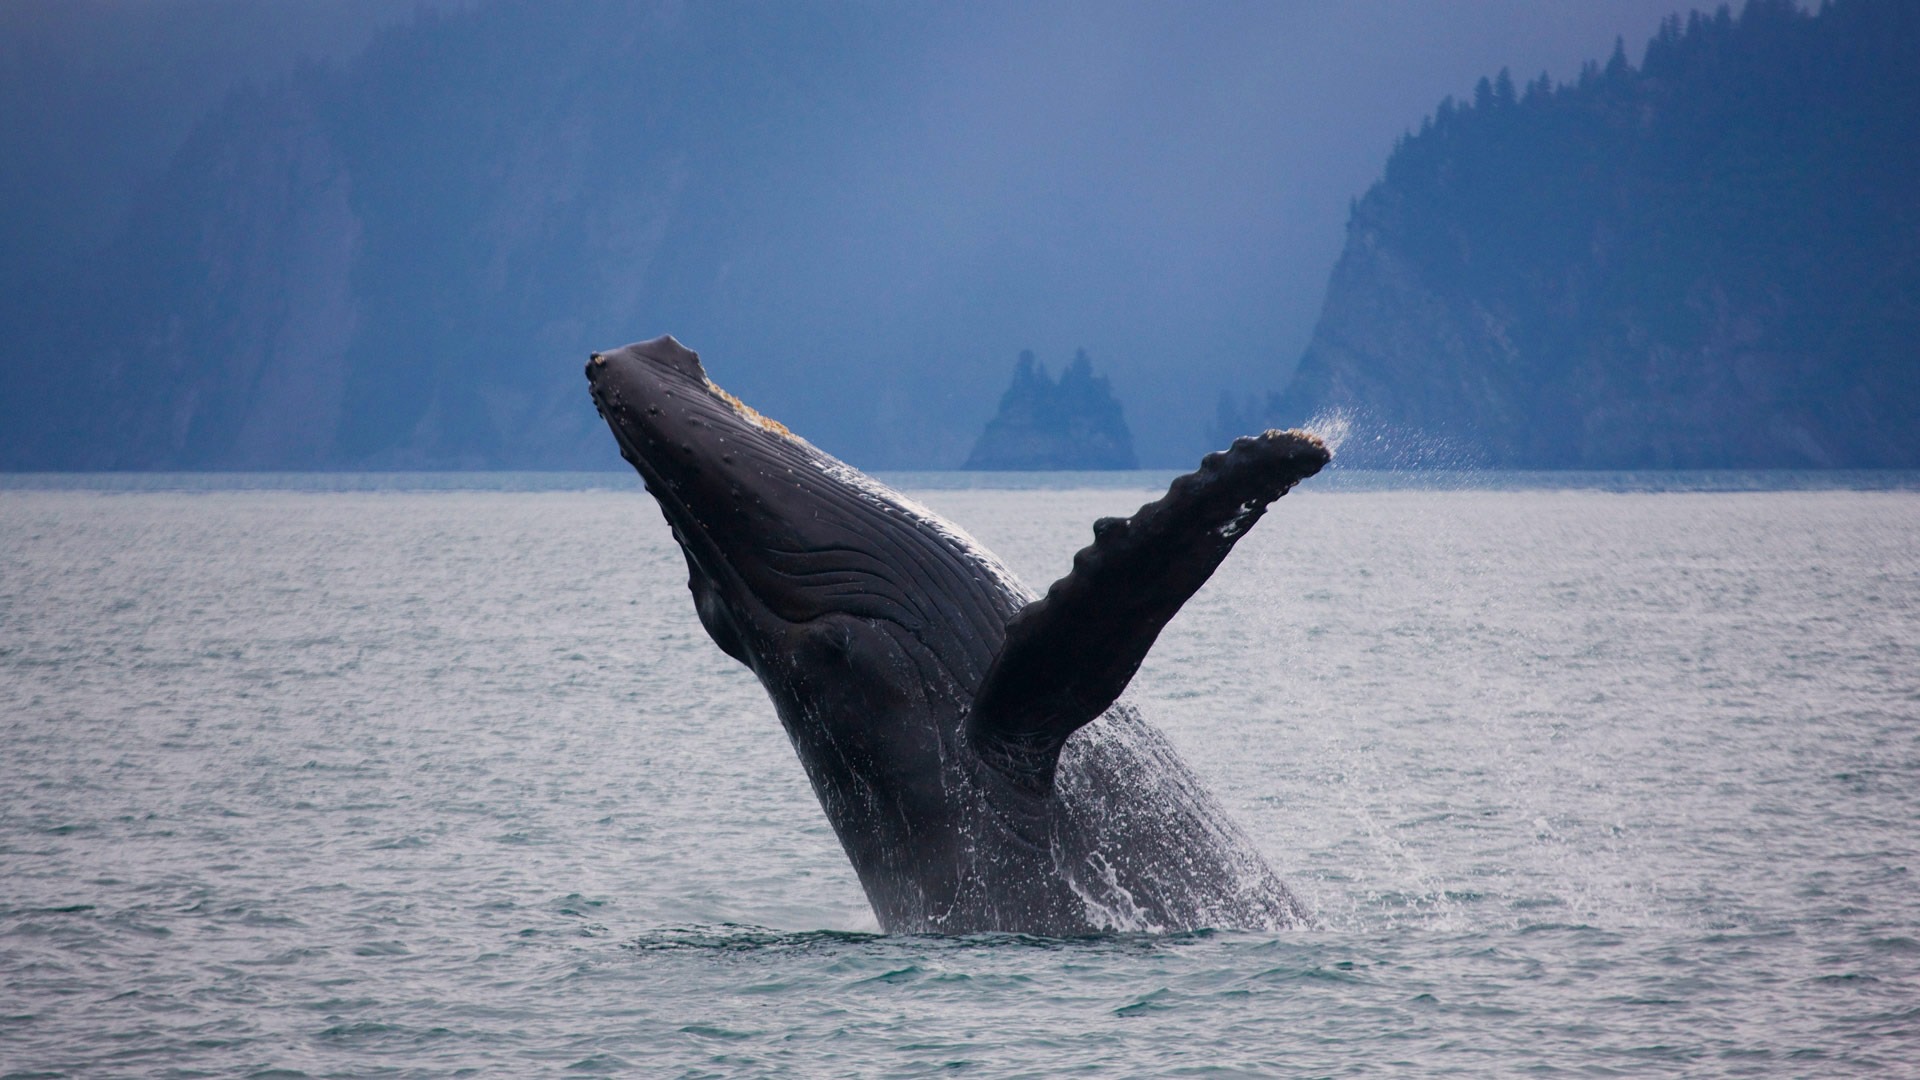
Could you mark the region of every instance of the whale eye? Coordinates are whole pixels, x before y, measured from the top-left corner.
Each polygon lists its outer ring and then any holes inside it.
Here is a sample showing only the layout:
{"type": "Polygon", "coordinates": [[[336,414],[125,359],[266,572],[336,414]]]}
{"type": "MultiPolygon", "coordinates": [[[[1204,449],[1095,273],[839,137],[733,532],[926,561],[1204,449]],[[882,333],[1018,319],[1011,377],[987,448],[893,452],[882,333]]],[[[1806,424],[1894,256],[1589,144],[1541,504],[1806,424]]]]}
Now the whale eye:
{"type": "Polygon", "coordinates": [[[800,660],[803,667],[816,672],[830,672],[842,677],[851,658],[852,640],[845,627],[836,625],[837,620],[822,620],[806,626],[789,639],[794,656],[800,660]]]}

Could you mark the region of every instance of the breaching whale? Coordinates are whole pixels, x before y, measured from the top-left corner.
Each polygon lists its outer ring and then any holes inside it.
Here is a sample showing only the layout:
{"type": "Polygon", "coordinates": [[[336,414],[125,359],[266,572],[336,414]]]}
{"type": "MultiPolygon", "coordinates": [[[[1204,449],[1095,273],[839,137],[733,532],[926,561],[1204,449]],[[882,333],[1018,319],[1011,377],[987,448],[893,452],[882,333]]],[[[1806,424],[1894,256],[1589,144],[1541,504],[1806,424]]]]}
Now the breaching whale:
{"type": "Polygon", "coordinates": [[[718,647],[758,675],[883,928],[888,932],[1082,934],[1106,930],[1275,929],[1303,924],[1303,909],[1160,733],[1119,697],[1160,631],[1272,502],[1331,459],[1321,440],[1296,430],[1238,439],[1129,518],[1102,518],[1068,574],[1037,599],[990,553],[954,525],[816,448],[711,383],[695,352],[667,336],[592,355],[586,369],[594,403],[661,508],[686,559],[696,615],[718,647]]]}

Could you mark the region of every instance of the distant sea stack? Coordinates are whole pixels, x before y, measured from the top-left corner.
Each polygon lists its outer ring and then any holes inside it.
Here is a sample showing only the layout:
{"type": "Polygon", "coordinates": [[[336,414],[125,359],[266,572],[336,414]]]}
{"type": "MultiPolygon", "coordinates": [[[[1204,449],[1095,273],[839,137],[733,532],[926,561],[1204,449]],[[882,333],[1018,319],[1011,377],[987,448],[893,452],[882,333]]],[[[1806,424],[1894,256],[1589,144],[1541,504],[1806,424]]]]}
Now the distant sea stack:
{"type": "Polygon", "coordinates": [[[1131,434],[1107,378],[1094,376],[1087,353],[1080,349],[1056,383],[1029,350],[1020,353],[1011,385],[1002,397],[997,415],[988,422],[964,468],[980,470],[1100,470],[1137,468],[1131,434]]]}
{"type": "Polygon", "coordinates": [[[1635,69],[1619,45],[1606,65],[1589,64],[1574,85],[1482,79],[1471,103],[1448,102],[1393,151],[1383,178],[1356,205],[1315,333],[1289,389],[1258,404],[1223,401],[1221,427],[1256,430],[1343,411],[1353,424],[1341,456],[1348,465],[1480,464],[1548,468],[1920,467],[1920,138],[1920,3],[1837,0],[1808,15],[1786,0],[1753,0],[1741,12],[1668,19],[1635,69]]]}

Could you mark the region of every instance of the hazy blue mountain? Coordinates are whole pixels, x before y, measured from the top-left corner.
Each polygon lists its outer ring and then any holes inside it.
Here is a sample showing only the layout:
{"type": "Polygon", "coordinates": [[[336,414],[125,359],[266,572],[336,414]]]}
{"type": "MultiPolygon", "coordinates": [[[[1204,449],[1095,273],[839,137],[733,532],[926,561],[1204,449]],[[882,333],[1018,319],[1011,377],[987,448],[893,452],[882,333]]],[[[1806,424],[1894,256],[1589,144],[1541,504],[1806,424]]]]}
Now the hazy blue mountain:
{"type": "Polygon", "coordinates": [[[975,444],[964,467],[985,470],[1097,470],[1138,468],[1131,433],[1106,377],[1094,376],[1088,355],[1080,349],[1056,382],[1031,351],[1023,351],[1017,360],[1012,383],[1002,397],[999,408],[975,444]]]}
{"type": "Polygon", "coordinates": [[[299,0],[295,3],[226,0],[7,0],[0,4],[0,182],[0,293],[67,269],[102,245],[122,226],[136,190],[157,176],[200,120],[237,82],[276,80],[306,63],[349,59],[383,27],[408,20],[420,4],[464,4],[471,0],[299,0]]]}
{"type": "MultiPolygon", "coordinates": [[[[668,331],[703,352],[720,383],[863,467],[960,465],[1005,382],[1002,360],[1026,341],[1061,355],[1083,342],[1128,390],[1135,447],[1149,465],[1191,464],[1218,388],[1277,385],[1306,340],[1345,208],[1419,104],[1514,55],[1562,65],[1659,0],[1542,8],[1525,4],[1083,5],[445,0],[423,16],[372,0],[326,0],[283,17],[265,2],[18,1],[0,14],[0,468],[616,467],[581,390],[584,352],[668,331]]],[[[1913,337],[1913,5],[1850,1],[1816,17],[1777,6],[1668,28],[1637,70],[1622,58],[1567,87],[1487,87],[1400,146],[1386,180],[1360,203],[1292,403],[1233,404],[1223,427],[1255,426],[1333,404],[1366,403],[1412,443],[1505,462],[1910,461],[1911,367],[1884,359],[1913,337]]]]}
{"type": "Polygon", "coordinates": [[[1471,103],[1451,102],[1397,147],[1381,180],[1357,202],[1314,336],[1289,389],[1258,404],[1223,400],[1220,427],[1246,429],[1344,412],[1355,425],[1343,455],[1348,463],[1619,467],[1920,466],[1920,136],[1920,4],[1838,0],[1809,15],[1785,0],[1754,0],[1742,12],[1669,19],[1635,69],[1621,49],[1568,86],[1483,79],[1471,103]]]}
{"type": "Polygon", "coordinates": [[[0,469],[619,465],[579,392],[585,351],[669,331],[702,353],[718,381],[835,453],[869,468],[959,466],[1007,382],[1004,360],[1026,344],[1062,358],[1083,344],[1130,393],[1130,425],[1143,462],[1187,466],[1204,451],[1212,398],[1221,386],[1265,386],[1308,339],[1351,195],[1378,174],[1393,138],[1433,100],[1500,64],[1566,66],[1623,30],[1650,30],[1671,0],[1540,6],[1529,0],[1355,0],[1339,4],[888,3],[871,0],[569,0],[424,0],[439,13],[420,18],[413,0],[15,0],[0,5],[0,469]]]}
{"type": "Polygon", "coordinates": [[[505,3],[420,18],[381,34],[350,67],[305,66],[288,79],[236,91],[193,132],[165,175],[144,190],[115,240],[71,274],[7,292],[0,321],[10,329],[8,389],[0,403],[0,468],[598,467],[612,459],[579,373],[588,349],[699,324],[716,301],[754,284],[727,239],[767,228],[780,212],[766,188],[807,183],[821,167],[819,131],[856,113],[911,58],[885,18],[841,9],[758,4],[683,11],[615,3],[505,3]]]}

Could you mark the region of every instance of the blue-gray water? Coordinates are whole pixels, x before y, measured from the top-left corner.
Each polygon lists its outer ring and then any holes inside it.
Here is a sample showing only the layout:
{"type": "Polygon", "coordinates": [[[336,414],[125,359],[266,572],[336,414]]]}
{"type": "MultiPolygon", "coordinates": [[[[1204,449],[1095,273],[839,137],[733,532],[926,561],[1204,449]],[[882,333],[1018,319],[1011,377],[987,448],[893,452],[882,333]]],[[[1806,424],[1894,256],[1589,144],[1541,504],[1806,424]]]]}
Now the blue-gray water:
{"type": "MultiPolygon", "coordinates": [[[[771,1075],[1913,1075],[1920,1045],[1920,495],[1910,490],[1640,491],[1629,477],[1554,489],[1302,491],[1280,502],[1164,636],[1134,685],[1133,699],[1170,734],[1317,917],[1313,931],[1056,941],[882,937],[756,682],[704,639],[684,593],[685,568],[652,504],[628,479],[594,481],[601,490],[270,490],[223,480],[101,493],[79,479],[10,484],[0,506],[0,1075],[142,1076],[771,1075]]],[[[1127,486],[920,490],[1040,585],[1061,573],[1097,515],[1129,511],[1151,493],[1127,486]]]]}

